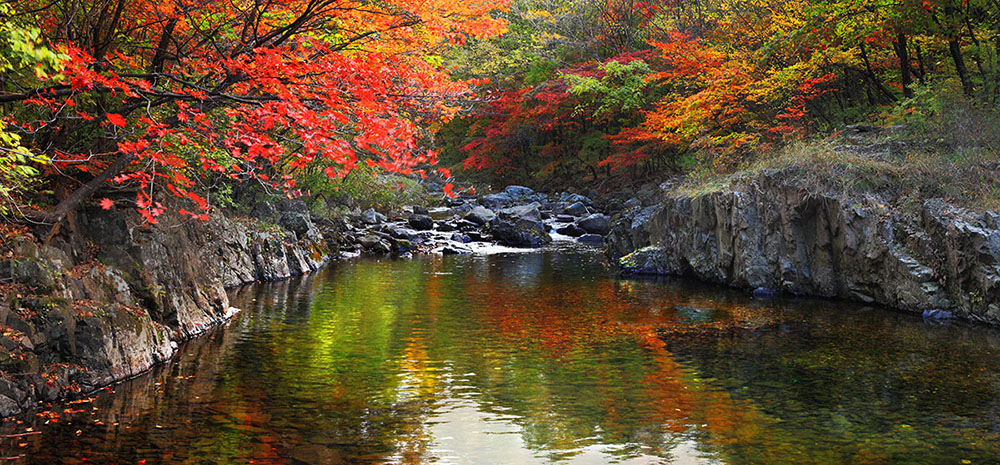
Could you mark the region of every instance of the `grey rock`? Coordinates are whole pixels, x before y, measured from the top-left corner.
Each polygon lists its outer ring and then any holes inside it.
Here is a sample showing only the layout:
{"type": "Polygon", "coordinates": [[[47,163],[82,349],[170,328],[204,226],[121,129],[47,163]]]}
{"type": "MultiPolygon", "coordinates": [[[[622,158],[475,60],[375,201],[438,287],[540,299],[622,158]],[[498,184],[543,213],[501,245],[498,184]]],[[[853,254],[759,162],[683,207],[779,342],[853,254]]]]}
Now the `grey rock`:
{"type": "Polygon", "coordinates": [[[788,294],[833,297],[893,307],[923,315],[925,310],[948,312],[956,318],[1000,324],[1000,244],[1000,234],[995,215],[970,212],[935,199],[924,201],[917,218],[894,215],[882,202],[847,199],[811,192],[789,184],[779,173],[767,172],[741,180],[728,189],[695,195],[661,198],[656,205],[626,211],[615,221],[608,237],[608,255],[622,260],[622,271],[692,276],[746,289],[761,288],[788,294]]]}
{"type": "Polygon", "coordinates": [[[578,242],[599,244],[604,242],[604,236],[597,234],[592,234],[588,233],[580,236],[577,239],[578,242]]]}
{"type": "Polygon", "coordinates": [[[421,214],[415,214],[408,217],[408,222],[410,226],[417,230],[430,230],[434,228],[434,223],[433,219],[429,216],[421,214]]]}
{"type": "Polygon", "coordinates": [[[489,194],[485,195],[480,198],[480,204],[490,209],[500,209],[516,204],[516,200],[506,193],[499,193],[495,194],[489,194]]]}
{"type": "Polygon", "coordinates": [[[551,242],[551,237],[540,223],[533,221],[523,219],[519,219],[513,222],[507,221],[499,221],[491,225],[490,231],[496,241],[501,244],[514,247],[539,247],[551,242]]]}
{"type": "Polygon", "coordinates": [[[265,221],[273,221],[277,217],[278,211],[272,203],[264,201],[260,201],[255,203],[251,211],[250,216],[265,221]]]}
{"type": "Polygon", "coordinates": [[[514,185],[509,186],[505,187],[504,192],[512,198],[520,200],[532,197],[536,195],[535,191],[527,187],[514,185]]]}
{"type": "Polygon", "coordinates": [[[501,210],[505,216],[516,219],[525,219],[533,221],[540,221],[542,219],[542,214],[540,210],[541,206],[537,201],[526,205],[516,206],[501,210]]]}
{"type": "Polygon", "coordinates": [[[563,213],[577,217],[583,216],[588,214],[588,210],[586,205],[581,202],[575,202],[566,207],[563,211],[563,213]]]}
{"type": "Polygon", "coordinates": [[[445,246],[441,251],[443,255],[465,255],[470,254],[473,252],[467,248],[456,246],[445,246]]]}
{"type": "Polygon", "coordinates": [[[576,224],[571,224],[566,226],[556,229],[556,233],[568,236],[578,237],[588,233],[576,224]]]}
{"type": "Polygon", "coordinates": [[[384,223],[386,219],[385,215],[377,212],[372,208],[370,208],[362,212],[361,217],[362,222],[366,224],[372,225],[384,223]]]}
{"type": "Polygon", "coordinates": [[[491,222],[496,218],[496,214],[492,211],[483,207],[476,207],[471,211],[465,215],[465,219],[477,225],[481,226],[491,222]]]}
{"type": "Polygon", "coordinates": [[[463,243],[468,243],[473,242],[472,238],[469,235],[465,234],[456,233],[452,235],[450,239],[453,241],[463,243]]]}
{"type": "Polygon", "coordinates": [[[607,235],[611,229],[610,219],[606,216],[598,213],[590,215],[578,221],[578,225],[589,233],[602,235],[607,235]]]}

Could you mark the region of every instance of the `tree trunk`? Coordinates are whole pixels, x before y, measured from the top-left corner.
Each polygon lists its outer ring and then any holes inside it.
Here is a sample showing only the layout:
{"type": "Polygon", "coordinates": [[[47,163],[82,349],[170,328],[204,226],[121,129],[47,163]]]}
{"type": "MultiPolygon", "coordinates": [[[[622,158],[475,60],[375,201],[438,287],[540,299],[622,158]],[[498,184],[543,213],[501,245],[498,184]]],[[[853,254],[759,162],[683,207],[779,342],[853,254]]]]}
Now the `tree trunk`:
{"type": "Polygon", "coordinates": [[[51,211],[38,211],[26,212],[25,216],[31,220],[51,224],[56,224],[62,221],[84,201],[88,199],[92,194],[105,185],[109,179],[123,171],[135,158],[135,154],[122,154],[99,175],[71,193],[64,199],[51,211]]]}
{"type": "Polygon", "coordinates": [[[965,95],[969,96],[973,96],[973,86],[968,71],[961,53],[961,49],[958,40],[957,36],[952,36],[949,40],[949,49],[956,67],[956,71],[961,81],[965,95]]]}
{"type": "Polygon", "coordinates": [[[901,76],[900,77],[900,81],[903,88],[903,94],[905,98],[913,98],[913,92],[910,88],[911,82],[910,62],[907,47],[907,38],[905,34],[899,32],[897,39],[894,43],[895,50],[900,63],[899,67],[901,76]]]}
{"type": "Polygon", "coordinates": [[[896,97],[887,89],[884,86],[875,74],[873,70],[864,45],[863,43],[859,45],[860,55],[865,65],[867,77],[875,88],[879,90],[881,94],[887,97],[890,102],[896,100],[896,97]]]}

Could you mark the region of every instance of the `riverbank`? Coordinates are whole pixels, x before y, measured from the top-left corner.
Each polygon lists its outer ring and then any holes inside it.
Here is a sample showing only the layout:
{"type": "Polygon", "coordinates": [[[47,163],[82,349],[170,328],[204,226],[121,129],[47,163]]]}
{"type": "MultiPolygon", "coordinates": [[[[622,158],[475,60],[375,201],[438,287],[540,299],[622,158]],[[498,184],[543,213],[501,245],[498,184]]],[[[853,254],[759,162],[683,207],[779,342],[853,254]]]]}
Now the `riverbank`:
{"type": "MultiPolygon", "coordinates": [[[[994,183],[969,179],[951,179],[962,165],[939,173],[916,161],[896,160],[900,155],[839,147],[829,153],[801,154],[792,162],[750,170],[719,180],[695,186],[678,182],[663,184],[662,194],[655,206],[627,211],[615,222],[609,241],[609,257],[620,262],[623,272],[686,276],[750,290],[757,294],[782,293],[836,298],[883,305],[922,314],[931,319],[956,318],[1000,325],[1000,215],[989,209],[989,195],[961,188],[970,184],[989,189],[994,183]],[[857,170],[854,176],[838,171],[857,170]]],[[[964,172],[994,176],[996,167],[969,163],[964,172]]]]}
{"type": "Polygon", "coordinates": [[[66,228],[44,245],[41,240],[46,228],[7,227],[0,267],[5,298],[0,302],[0,370],[0,416],[7,416],[58,400],[75,398],[144,371],[172,357],[180,343],[228,320],[238,309],[231,306],[226,290],[246,283],[277,280],[314,271],[333,259],[369,255],[407,257],[417,254],[453,254],[492,253],[508,247],[538,247],[559,239],[601,244],[610,229],[610,220],[592,199],[574,193],[542,194],[515,185],[498,193],[449,199],[440,207],[414,206],[384,214],[368,208],[333,218],[317,217],[300,201],[257,202],[248,217],[216,213],[205,222],[169,212],[160,217],[157,225],[146,224],[133,210],[120,209],[105,210],[95,206],[78,211],[72,228],[66,228]]]}

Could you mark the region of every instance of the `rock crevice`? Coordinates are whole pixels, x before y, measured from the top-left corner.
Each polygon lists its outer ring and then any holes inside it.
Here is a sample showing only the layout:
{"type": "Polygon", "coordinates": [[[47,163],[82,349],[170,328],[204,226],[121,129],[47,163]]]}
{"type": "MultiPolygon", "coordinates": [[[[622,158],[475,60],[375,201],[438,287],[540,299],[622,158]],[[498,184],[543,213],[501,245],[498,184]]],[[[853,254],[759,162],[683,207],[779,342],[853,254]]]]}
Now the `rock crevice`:
{"type": "Polygon", "coordinates": [[[616,219],[608,239],[610,257],[620,260],[623,272],[680,275],[742,288],[847,299],[938,315],[949,314],[966,319],[1000,325],[1000,216],[991,212],[980,214],[957,208],[937,199],[924,200],[917,216],[904,217],[878,201],[857,202],[808,191],[773,177],[764,175],[742,181],[730,189],[688,196],[668,196],[652,207],[631,209],[616,219]]]}

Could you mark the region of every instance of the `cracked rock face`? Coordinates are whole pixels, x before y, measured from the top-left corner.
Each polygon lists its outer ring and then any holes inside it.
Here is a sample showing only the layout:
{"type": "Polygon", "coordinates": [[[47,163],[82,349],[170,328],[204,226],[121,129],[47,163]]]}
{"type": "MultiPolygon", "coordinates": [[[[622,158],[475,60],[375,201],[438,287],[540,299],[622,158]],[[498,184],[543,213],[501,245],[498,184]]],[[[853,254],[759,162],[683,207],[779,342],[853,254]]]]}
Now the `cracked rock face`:
{"type": "Polygon", "coordinates": [[[140,373],[172,356],[178,344],[232,317],[226,288],[253,281],[278,279],[315,270],[327,260],[327,243],[310,222],[308,233],[297,235],[294,230],[259,231],[250,225],[216,216],[205,222],[162,218],[160,227],[127,222],[124,214],[93,209],[80,212],[75,235],[54,239],[51,245],[38,245],[23,238],[13,245],[13,260],[0,261],[0,268],[15,276],[18,293],[0,301],[0,325],[11,329],[0,336],[0,370],[18,375],[0,377],[0,416],[8,416],[41,402],[77,395],[140,373]]]}
{"type": "Polygon", "coordinates": [[[666,198],[653,207],[631,209],[615,221],[608,239],[610,257],[620,259],[623,272],[681,275],[741,288],[773,290],[792,294],[832,297],[879,304],[916,312],[941,310],[969,320],[1000,324],[1000,218],[996,213],[975,214],[934,199],[924,201],[917,219],[904,220],[884,207],[866,206],[809,192],[766,176],[743,182],[738,188],[688,197],[666,198]]]}

